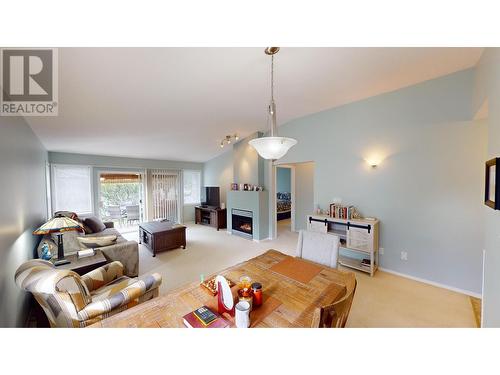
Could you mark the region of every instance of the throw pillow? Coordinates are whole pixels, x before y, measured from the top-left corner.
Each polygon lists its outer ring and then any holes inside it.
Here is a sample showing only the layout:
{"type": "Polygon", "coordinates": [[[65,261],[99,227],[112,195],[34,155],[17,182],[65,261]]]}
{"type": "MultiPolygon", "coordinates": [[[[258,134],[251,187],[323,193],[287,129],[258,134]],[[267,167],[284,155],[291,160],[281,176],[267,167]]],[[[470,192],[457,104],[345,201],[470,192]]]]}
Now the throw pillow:
{"type": "Polygon", "coordinates": [[[58,211],[54,213],[54,217],[61,216],[67,217],[71,219],[76,220],[78,217],[76,213],[69,211],[58,211]]]}
{"type": "Polygon", "coordinates": [[[92,231],[94,233],[98,233],[104,231],[106,228],[105,224],[99,218],[92,216],[85,219],[84,222],[92,231]]]}
{"type": "Polygon", "coordinates": [[[81,225],[84,230],[85,234],[92,234],[93,232],[91,228],[86,224],[85,225],[84,221],[77,217],[75,220],[76,221],[81,225]]]}
{"type": "Polygon", "coordinates": [[[115,235],[111,235],[107,236],[103,236],[95,237],[92,236],[78,237],[78,241],[80,242],[80,247],[83,249],[91,248],[95,248],[113,245],[115,242],[116,244],[117,236],[115,235]]]}

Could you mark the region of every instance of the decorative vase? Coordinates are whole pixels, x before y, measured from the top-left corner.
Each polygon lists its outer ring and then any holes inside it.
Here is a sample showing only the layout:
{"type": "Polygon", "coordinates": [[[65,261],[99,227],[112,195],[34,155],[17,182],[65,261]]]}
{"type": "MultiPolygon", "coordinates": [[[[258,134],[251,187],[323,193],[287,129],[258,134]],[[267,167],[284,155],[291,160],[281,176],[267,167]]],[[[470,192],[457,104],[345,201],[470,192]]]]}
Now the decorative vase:
{"type": "Polygon", "coordinates": [[[52,253],[50,252],[49,245],[46,243],[45,242],[42,246],[41,257],[41,259],[46,260],[50,260],[52,257],[52,253]]]}

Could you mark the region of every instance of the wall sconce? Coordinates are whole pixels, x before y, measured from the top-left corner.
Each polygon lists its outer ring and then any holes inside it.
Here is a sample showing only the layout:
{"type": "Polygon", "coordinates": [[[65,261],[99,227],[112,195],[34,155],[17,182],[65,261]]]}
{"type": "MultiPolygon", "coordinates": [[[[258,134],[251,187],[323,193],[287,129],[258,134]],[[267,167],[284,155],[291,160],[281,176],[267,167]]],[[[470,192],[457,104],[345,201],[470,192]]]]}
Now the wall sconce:
{"type": "Polygon", "coordinates": [[[223,148],[225,144],[229,145],[230,144],[232,140],[237,141],[239,140],[239,136],[236,134],[232,135],[226,135],[225,138],[222,139],[220,143],[220,147],[223,148]]]}
{"type": "Polygon", "coordinates": [[[379,158],[376,157],[366,158],[365,160],[370,167],[374,169],[375,168],[380,164],[382,160],[379,158]]]}

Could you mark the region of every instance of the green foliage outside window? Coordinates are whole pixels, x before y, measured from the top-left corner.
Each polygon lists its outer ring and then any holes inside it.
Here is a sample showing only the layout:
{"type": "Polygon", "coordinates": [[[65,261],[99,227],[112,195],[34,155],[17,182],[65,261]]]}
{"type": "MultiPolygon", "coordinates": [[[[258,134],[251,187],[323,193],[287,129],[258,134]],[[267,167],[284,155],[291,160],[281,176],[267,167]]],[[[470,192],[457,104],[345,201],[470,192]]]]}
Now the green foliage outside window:
{"type": "Polygon", "coordinates": [[[103,217],[107,216],[107,212],[106,207],[111,206],[115,206],[136,205],[140,203],[140,183],[102,183],[100,191],[102,204],[100,208],[101,214],[103,217]]]}

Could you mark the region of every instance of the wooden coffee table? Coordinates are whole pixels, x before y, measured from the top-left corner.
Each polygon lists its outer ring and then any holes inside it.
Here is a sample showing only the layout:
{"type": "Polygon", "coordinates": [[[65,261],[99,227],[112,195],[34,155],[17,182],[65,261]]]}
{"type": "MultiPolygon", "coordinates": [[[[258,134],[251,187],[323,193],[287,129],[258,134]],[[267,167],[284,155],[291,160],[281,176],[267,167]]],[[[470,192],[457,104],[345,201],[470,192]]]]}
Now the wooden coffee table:
{"type": "Polygon", "coordinates": [[[181,247],[184,249],[186,248],[186,227],[183,225],[175,224],[169,221],[159,221],[157,222],[151,222],[141,223],[139,226],[139,242],[146,246],[153,253],[153,257],[155,257],[156,253],[181,247]]]}

